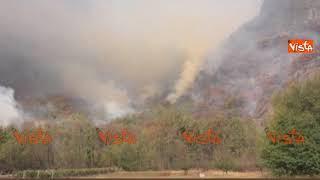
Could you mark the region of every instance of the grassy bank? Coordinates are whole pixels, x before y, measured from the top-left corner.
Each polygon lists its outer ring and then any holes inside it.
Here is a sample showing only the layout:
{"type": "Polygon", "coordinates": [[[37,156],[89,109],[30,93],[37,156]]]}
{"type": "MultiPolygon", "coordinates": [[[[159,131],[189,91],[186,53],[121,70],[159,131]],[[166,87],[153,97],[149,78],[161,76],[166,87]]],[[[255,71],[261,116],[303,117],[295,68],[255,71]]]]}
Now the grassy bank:
{"type": "Polygon", "coordinates": [[[19,171],[12,175],[15,177],[20,178],[52,178],[71,177],[87,176],[91,175],[104,174],[112,173],[117,171],[121,169],[115,167],[111,167],[109,168],[96,168],[76,169],[70,169],[42,170],[29,170],[19,171]]]}

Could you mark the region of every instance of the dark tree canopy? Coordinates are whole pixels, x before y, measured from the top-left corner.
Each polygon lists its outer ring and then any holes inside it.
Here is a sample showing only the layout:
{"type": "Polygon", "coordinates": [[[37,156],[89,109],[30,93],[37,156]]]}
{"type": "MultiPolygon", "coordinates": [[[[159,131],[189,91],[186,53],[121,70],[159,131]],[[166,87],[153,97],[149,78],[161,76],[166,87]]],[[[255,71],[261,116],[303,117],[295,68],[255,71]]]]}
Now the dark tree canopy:
{"type": "MultiPolygon", "coordinates": [[[[268,128],[270,132],[281,135],[286,135],[294,129],[300,132],[304,138],[304,143],[293,142],[289,144],[283,143],[274,143],[268,139],[264,146],[262,157],[266,166],[272,170],[273,174],[281,176],[284,175],[294,176],[299,175],[315,175],[320,174],[320,74],[314,76],[310,79],[304,82],[294,82],[285,90],[274,97],[273,102],[273,113],[271,117],[270,123],[268,128]]],[[[294,139],[299,138],[297,135],[294,139]]]]}

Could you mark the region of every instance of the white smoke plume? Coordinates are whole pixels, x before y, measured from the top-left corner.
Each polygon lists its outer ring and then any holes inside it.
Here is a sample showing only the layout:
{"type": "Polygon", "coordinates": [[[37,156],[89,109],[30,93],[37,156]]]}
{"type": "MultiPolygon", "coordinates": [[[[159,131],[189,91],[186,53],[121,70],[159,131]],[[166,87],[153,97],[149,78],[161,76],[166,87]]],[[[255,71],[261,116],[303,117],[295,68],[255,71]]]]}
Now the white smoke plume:
{"type": "Polygon", "coordinates": [[[15,100],[14,95],[14,91],[13,89],[0,86],[0,127],[6,127],[10,125],[18,125],[22,122],[22,118],[21,113],[17,106],[18,106],[17,102],[15,100]]]}
{"type": "Polygon", "coordinates": [[[203,57],[198,54],[200,53],[196,53],[188,55],[187,59],[184,64],[182,72],[181,72],[179,80],[177,81],[173,92],[167,96],[167,100],[171,103],[175,103],[177,99],[185,93],[193,84],[198,73],[200,69],[200,67],[203,61],[203,57]]]}
{"type": "Polygon", "coordinates": [[[106,1],[90,0],[71,1],[67,0],[56,1],[44,0],[33,0],[27,1],[9,0],[0,2],[0,84],[11,87],[15,90],[17,97],[31,97],[61,94],[82,99],[94,105],[99,105],[104,108],[107,117],[117,117],[133,110],[136,103],[144,104],[143,100],[149,96],[158,95],[164,97],[170,92],[169,99],[173,102],[178,98],[190,87],[206,52],[215,47],[234,30],[255,15],[259,8],[255,0],[244,0],[240,2],[231,0],[222,1],[216,0],[205,0],[201,1],[187,0],[183,1],[175,0],[163,0],[159,1],[139,0],[106,1]],[[227,6],[228,12],[224,11],[227,6]]]}

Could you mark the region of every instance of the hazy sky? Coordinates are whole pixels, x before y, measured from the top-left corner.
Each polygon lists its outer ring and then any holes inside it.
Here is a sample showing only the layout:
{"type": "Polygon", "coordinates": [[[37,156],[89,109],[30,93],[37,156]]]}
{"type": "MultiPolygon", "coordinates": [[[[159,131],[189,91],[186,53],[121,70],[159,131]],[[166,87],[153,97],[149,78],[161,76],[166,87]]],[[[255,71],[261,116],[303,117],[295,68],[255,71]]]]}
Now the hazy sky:
{"type": "Polygon", "coordinates": [[[50,0],[30,0],[26,1],[14,0],[1,0],[0,5],[0,85],[9,86],[16,90],[19,95],[69,94],[109,107],[111,102],[113,107],[129,107],[132,102],[140,101],[149,96],[168,91],[179,96],[190,86],[205,55],[212,50],[225,38],[238,27],[249,20],[259,12],[261,0],[243,0],[239,1],[229,0],[110,0],[62,0],[58,1],[50,0]]]}

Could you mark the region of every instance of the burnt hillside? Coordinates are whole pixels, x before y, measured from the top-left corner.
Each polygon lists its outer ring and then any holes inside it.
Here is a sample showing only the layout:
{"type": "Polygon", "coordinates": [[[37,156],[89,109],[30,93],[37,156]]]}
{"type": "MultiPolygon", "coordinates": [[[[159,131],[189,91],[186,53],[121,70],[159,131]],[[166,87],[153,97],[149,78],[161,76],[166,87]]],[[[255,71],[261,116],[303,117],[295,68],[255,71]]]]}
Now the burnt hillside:
{"type": "MultiPolygon", "coordinates": [[[[260,120],[268,110],[270,97],[275,92],[283,88],[291,79],[303,79],[310,74],[320,70],[320,61],[315,59],[319,56],[318,52],[308,55],[295,55],[287,53],[287,41],[290,39],[311,39],[318,40],[320,29],[320,1],[310,0],[303,1],[297,0],[268,0],[263,3],[259,15],[249,22],[244,25],[231,35],[218,50],[217,50],[207,59],[203,70],[199,73],[196,84],[189,94],[198,105],[198,112],[203,115],[222,105],[231,96],[236,96],[242,99],[244,104],[241,108],[242,115],[249,115],[260,120]]],[[[316,41],[316,47],[320,43],[316,41]]]]}

